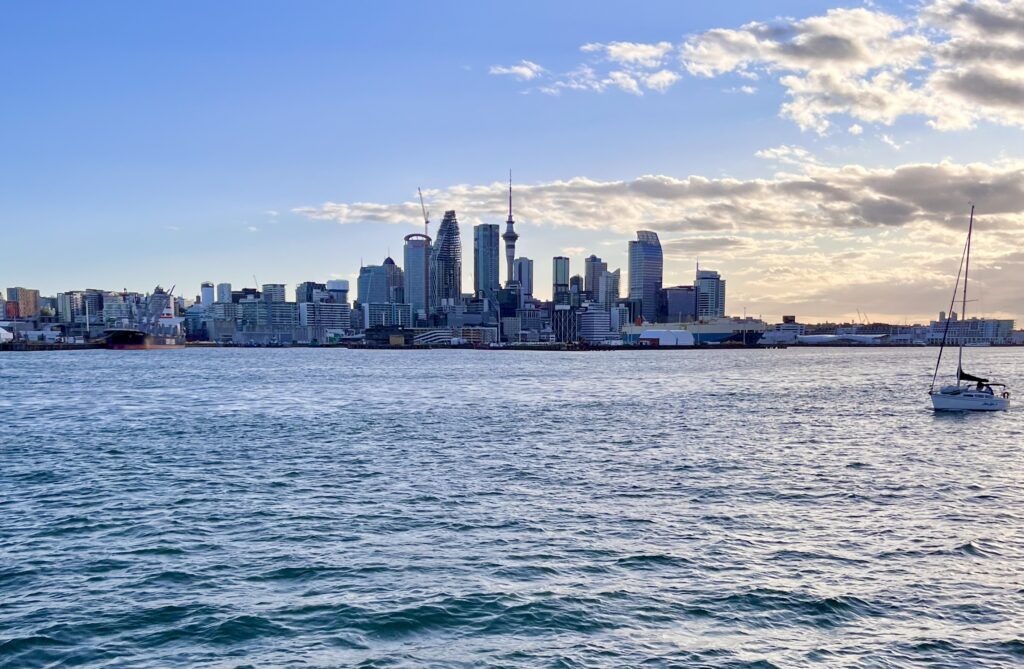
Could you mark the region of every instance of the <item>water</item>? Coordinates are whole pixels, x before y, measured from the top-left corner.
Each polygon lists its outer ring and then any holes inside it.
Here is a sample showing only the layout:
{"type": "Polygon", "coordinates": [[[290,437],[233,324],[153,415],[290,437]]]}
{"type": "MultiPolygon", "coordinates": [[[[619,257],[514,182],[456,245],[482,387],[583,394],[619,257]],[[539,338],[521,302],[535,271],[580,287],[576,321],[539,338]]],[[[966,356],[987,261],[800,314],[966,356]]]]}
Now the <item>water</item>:
{"type": "MultiPolygon", "coordinates": [[[[589,667],[752,666],[1018,666],[1024,663],[1024,476],[1020,467],[1024,410],[992,415],[933,415],[925,395],[935,350],[817,350],[596,353],[222,349],[142,352],[64,352],[0,355],[0,663],[2,667],[589,667]]],[[[994,371],[1024,390],[1024,349],[970,350],[970,371],[994,371]]]]}

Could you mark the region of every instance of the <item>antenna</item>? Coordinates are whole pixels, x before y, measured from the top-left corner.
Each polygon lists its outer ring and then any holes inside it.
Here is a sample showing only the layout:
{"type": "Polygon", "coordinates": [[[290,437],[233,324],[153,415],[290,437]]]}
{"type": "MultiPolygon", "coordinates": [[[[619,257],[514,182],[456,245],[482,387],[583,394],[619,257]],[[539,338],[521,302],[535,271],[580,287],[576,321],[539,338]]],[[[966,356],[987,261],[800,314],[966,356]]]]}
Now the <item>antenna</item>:
{"type": "Polygon", "coordinates": [[[428,212],[425,208],[424,202],[421,189],[418,187],[418,191],[419,197],[421,204],[421,209],[423,214],[424,222],[424,234],[429,236],[429,216],[428,212]]]}
{"type": "Polygon", "coordinates": [[[509,220],[512,220],[512,172],[509,168],[509,220]]]}

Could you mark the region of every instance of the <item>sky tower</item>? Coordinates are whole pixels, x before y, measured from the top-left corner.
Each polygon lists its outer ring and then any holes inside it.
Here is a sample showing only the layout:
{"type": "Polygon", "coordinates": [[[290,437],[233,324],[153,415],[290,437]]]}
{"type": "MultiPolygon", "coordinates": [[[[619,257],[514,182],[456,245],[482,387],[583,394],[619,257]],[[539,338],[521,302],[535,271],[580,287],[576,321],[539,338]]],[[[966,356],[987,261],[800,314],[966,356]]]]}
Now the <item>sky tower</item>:
{"type": "Polygon", "coordinates": [[[512,178],[510,169],[509,174],[509,211],[506,223],[506,229],[502,236],[505,243],[505,248],[507,275],[506,287],[510,287],[514,282],[513,269],[515,257],[515,245],[519,236],[514,230],[514,222],[512,210],[512,178]]]}

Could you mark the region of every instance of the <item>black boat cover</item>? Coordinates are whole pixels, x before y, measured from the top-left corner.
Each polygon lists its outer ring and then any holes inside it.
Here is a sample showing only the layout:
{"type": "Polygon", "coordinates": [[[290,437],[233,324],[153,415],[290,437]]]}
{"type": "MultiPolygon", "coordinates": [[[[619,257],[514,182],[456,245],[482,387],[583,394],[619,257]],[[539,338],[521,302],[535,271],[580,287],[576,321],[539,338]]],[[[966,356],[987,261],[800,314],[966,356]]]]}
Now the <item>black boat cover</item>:
{"type": "Polygon", "coordinates": [[[967,373],[962,370],[962,368],[958,368],[958,380],[963,381],[982,383],[987,383],[988,379],[983,378],[972,375],[967,373]]]}

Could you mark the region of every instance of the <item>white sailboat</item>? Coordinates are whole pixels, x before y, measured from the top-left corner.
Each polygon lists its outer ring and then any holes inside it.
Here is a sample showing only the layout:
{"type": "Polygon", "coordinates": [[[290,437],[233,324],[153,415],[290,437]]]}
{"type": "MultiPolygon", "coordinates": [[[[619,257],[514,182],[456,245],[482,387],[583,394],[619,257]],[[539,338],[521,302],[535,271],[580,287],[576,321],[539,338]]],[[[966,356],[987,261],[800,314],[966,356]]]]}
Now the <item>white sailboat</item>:
{"type": "Polygon", "coordinates": [[[972,203],[968,231],[960,268],[957,277],[935,368],[930,394],[934,410],[939,411],[1001,411],[1009,408],[1010,394],[1005,385],[1001,383],[992,383],[987,379],[963,372],[963,360],[964,336],[958,337],[958,359],[956,384],[942,386],[936,391],[936,382],[952,319],[952,311],[955,304],[961,275],[963,280],[961,319],[966,319],[967,290],[973,225],[974,206],[972,203]]]}

